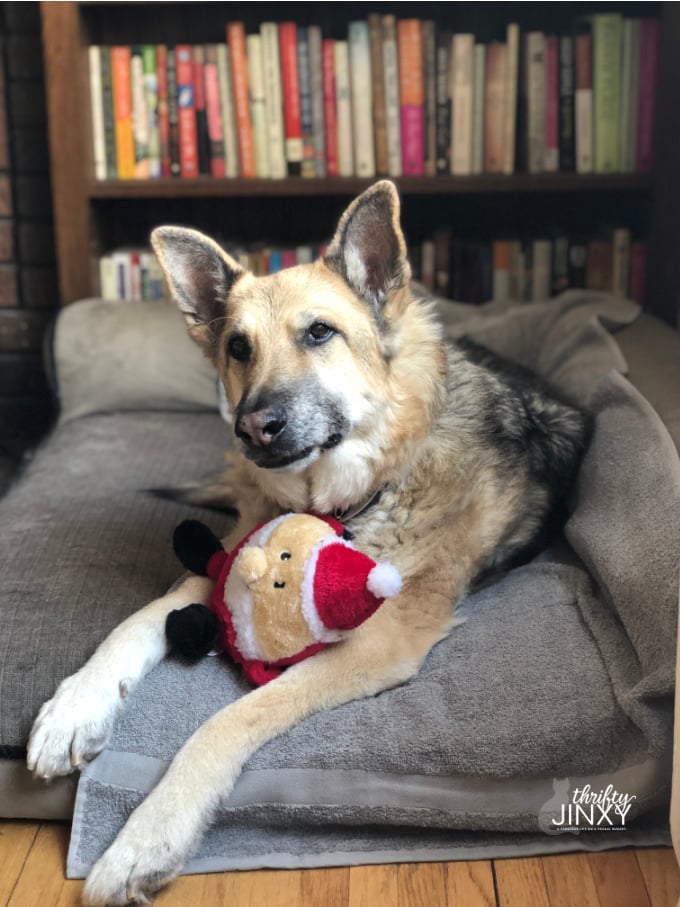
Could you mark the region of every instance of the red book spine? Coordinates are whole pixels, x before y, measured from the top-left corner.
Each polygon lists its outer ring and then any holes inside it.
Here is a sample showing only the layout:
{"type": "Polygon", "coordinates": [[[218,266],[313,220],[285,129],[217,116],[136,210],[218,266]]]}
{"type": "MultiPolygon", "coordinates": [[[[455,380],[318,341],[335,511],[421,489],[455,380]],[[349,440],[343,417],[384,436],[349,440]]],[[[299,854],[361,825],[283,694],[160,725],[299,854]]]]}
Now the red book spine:
{"type": "Polygon", "coordinates": [[[659,19],[654,18],[641,19],[639,66],[639,81],[636,162],[636,170],[641,171],[651,171],[654,160],[654,131],[656,84],[658,53],[659,19]]]}
{"type": "Polygon", "coordinates": [[[545,108],[545,139],[544,170],[549,171],[557,171],[559,166],[559,40],[556,36],[547,36],[545,42],[546,93],[545,108]]]}
{"type": "Polygon", "coordinates": [[[194,105],[193,50],[192,45],[176,45],[175,50],[178,106],[179,150],[181,177],[186,178],[196,178],[199,172],[198,159],[198,143],[195,104],[194,105]]]}
{"type": "Polygon", "coordinates": [[[591,34],[580,34],[576,36],[575,45],[575,86],[577,90],[592,90],[593,84],[592,59],[592,38],[591,34]]]}
{"type": "Polygon", "coordinates": [[[156,45],[156,54],[157,85],[158,95],[158,121],[161,167],[161,177],[171,177],[170,132],[168,97],[167,50],[167,45],[156,45]]]}
{"type": "Polygon", "coordinates": [[[249,90],[245,35],[245,30],[243,22],[229,22],[227,26],[227,39],[230,51],[238,143],[241,166],[241,177],[252,178],[256,175],[254,146],[250,111],[249,90]]]}
{"type": "Polygon", "coordinates": [[[284,115],[286,150],[286,157],[288,164],[288,171],[290,175],[300,175],[303,155],[303,148],[299,81],[297,55],[297,25],[293,22],[282,22],[279,26],[279,35],[284,115]]]}
{"type": "Polygon", "coordinates": [[[211,45],[206,50],[206,61],[204,69],[208,133],[210,142],[210,172],[213,177],[224,178],[226,174],[225,166],[223,126],[220,102],[219,80],[215,45],[211,45]]]}
{"type": "Polygon", "coordinates": [[[339,170],[337,140],[337,116],[335,86],[334,41],[326,38],[322,43],[323,94],[324,108],[326,167],[328,176],[339,176],[339,170]]]}
{"type": "Polygon", "coordinates": [[[404,175],[424,175],[424,72],[422,48],[422,21],[416,19],[398,20],[397,28],[400,92],[401,133],[402,143],[402,167],[404,175]]]}

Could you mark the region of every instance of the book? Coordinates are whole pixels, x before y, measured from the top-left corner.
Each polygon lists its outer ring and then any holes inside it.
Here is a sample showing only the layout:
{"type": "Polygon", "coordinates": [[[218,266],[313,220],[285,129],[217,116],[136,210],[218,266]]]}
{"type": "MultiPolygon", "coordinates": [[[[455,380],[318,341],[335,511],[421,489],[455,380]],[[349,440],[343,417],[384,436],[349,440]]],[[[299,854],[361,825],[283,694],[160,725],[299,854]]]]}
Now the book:
{"type": "Polygon", "coordinates": [[[486,53],[485,97],[484,112],[484,172],[495,173],[503,172],[505,128],[505,116],[504,112],[506,81],[506,45],[498,42],[494,42],[488,45],[486,53]]]}
{"type": "Polygon", "coordinates": [[[168,56],[167,45],[160,44],[155,46],[158,96],[158,121],[159,141],[160,175],[164,177],[171,177],[170,132],[168,91],[168,56]]]}
{"type": "Polygon", "coordinates": [[[380,14],[369,14],[368,20],[373,103],[374,140],[376,172],[381,175],[388,175],[388,162],[385,85],[383,51],[382,21],[380,14]]]}
{"type": "Polygon", "coordinates": [[[372,87],[368,25],[365,21],[349,22],[348,37],[349,41],[351,96],[354,150],[355,175],[361,177],[375,177],[375,164],[372,101],[372,87]]]}
{"type": "Polygon", "coordinates": [[[575,167],[575,142],[574,77],[574,42],[571,34],[560,37],[559,54],[559,168],[563,171],[573,171],[575,167]]]}
{"type": "Polygon", "coordinates": [[[569,288],[569,241],[568,236],[556,236],[552,244],[552,280],[551,295],[555,296],[569,288]]]}
{"type": "MultiPolygon", "coordinates": [[[[452,82],[452,126],[451,173],[455,175],[471,175],[472,169],[473,84],[474,74],[474,34],[458,33],[453,35],[451,64],[452,82]]],[[[503,70],[503,81],[506,74],[503,70]]]]}
{"type": "Polygon", "coordinates": [[[105,179],[117,179],[116,142],[113,91],[111,55],[111,49],[106,46],[100,46],[101,83],[105,163],[105,179]]]}
{"type": "Polygon", "coordinates": [[[132,123],[135,161],[134,170],[134,177],[140,179],[148,179],[150,174],[149,161],[149,145],[148,112],[145,93],[143,55],[143,46],[136,45],[131,47],[130,56],[130,77],[132,97],[132,123]]]}
{"type": "Polygon", "coordinates": [[[438,295],[449,298],[451,289],[450,272],[451,244],[451,234],[449,230],[443,229],[436,232],[433,239],[435,249],[434,284],[435,291],[438,295]]]}
{"type": "Polygon", "coordinates": [[[168,115],[169,128],[170,174],[174,177],[179,177],[181,173],[180,168],[179,143],[179,113],[176,65],[176,56],[173,49],[168,53],[167,60],[168,115]]]}
{"type": "Polygon", "coordinates": [[[298,73],[297,50],[297,27],[295,22],[280,22],[279,31],[285,133],[285,145],[288,175],[301,175],[303,155],[303,148],[300,103],[300,89],[298,73]]]}
{"type": "Polygon", "coordinates": [[[517,103],[519,68],[520,29],[518,23],[509,23],[506,30],[506,68],[504,114],[503,149],[503,173],[510,175],[515,171],[516,129],[517,121],[517,103]]]}
{"type": "Polygon", "coordinates": [[[398,47],[396,25],[396,18],[392,15],[384,15],[382,19],[383,53],[383,65],[386,115],[386,125],[388,160],[388,174],[393,177],[399,177],[402,173],[401,122],[399,68],[398,57],[398,47]]]}
{"type": "Polygon", "coordinates": [[[101,46],[91,45],[88,49],[89,77],[89,84],[91,108],[93,148],[95,179],[106,179],[107,173],[104,121],[102,79],[101,64],[101,46]]]}
{"type": "Polygon", "coordinates": [[[420,281],[429,291],[434,291],[435,287],[435,243],[431,240],[426,240],[422,242],[421,253],[420,281]]]}
{"type": "Polygon", "coordinates": [[[534,31],[528,34],[526,47],[527,57],[526,77],[527,81],[527,119],[528,141],[527,145],[528,169],[530,173],[540,173],[544,171],[545,131],[545,37],[543,33],[534,31]]]}
{"type": "Polygon", "coordinates": [[[611,292],[612,284],[612,245],[610,241],[594,240],[587,244],[587,254],[585,284],[586,288],[592,290],[611,292]]]}
{"type": "Polygon", "coordinates": [[[626,297],[629,292],[629,279],[631,244],[631,232],[623,227],[612,231],[612,268],[611,291],[614,295],[626,297]]]}
{"type": "Polygon", "coordinates": [[[336,97],[335,68],[335,42],[331,39],[323,39],[322,45],[323,97],[324,111],[324,122],[327,175],[332,177],[339,175],[338,145],[338,131],[336,97]]]}
{"type": "Polygon", "coordinates": [[[340,176],[354,176],[354,146],[351,104],[349,46],[347,41],[335,41],[334,48],[336,100],[338,147],[338,170],[340,176]]]}
{"type": "Polygon", "coordinates": [[[424,76],[422,52],[422,21],[417,19],[402,19],[397,22],[397,32],[401,133],[402,171],[404,175],[424,175],[424,76]]]}
{"type": "Polygon", "coordinates": [[[634,172],[636,168],[638,121],[639,78],[640,52],[641,19],[624,19],[623,24],[621,91],[620,150],[620,169],[624,172],[634,172]]]}
{"type": "Polygon", "coordinates": [[[535,302],[541,302],[551,298],[552,280],[551,268],[552,264],[552,244],[550,240],[538,239],[532,242],[532,271],[531,300],[535,302]]]}
{"type": "Polygon", "coordinates": [[[320,26],[312,25],[308,29],[311,82],[312,108],[312,127],[314,162],[316,176],[322,178],[326,176],[325,129],[324,120],[323,76],[322,47],[322,35],[320,26]]]}
{"type": "Polygon", "coordinates": [[[269,160],[271,177],[279,179],[285,177],[287,173],[285,146],[285,129],[283,117],[283,102],[280,59],[278,25],[272,22],[264,22],[260,28],[264,74],[264,87],[267,129],[269,148],[269,160]]]}
{"type": "Polygon", "coordinates": [[[503,240],[493,241],[493,272],[492,297],[495,302],[510,300],[510,242],[503,240]]]}
{"type": "Polygon", "coordinates": [[[114,301],[118,299],[118,289],[116,277],[116,271],[113,258],[110,254],[100,257],[99,264],[100,294],[102,299],[114,301]]]}
{"type": "Polygon", "coordinates": [[[592,37],[589,24],[581,26],[581,31],[575,36],[575,142],[576,170],[580,173],[591,173],[593,169],[593,82],[592,59],[592,37]]]}
{"type": "Polygon", "coordinates": [[[574,288],[586,288],[587,244],[577,240],[573,240],[569,242],[568,263],[568,273],[569,287],[574,288]]]}
{"type": "Polygon", "coordinates": [[[644,18],[640,24],[639,77],[639,88],[637,116],[636,170],[641,171],[650,171],[654,161],[654,131],[656,88],[656,79],[658,60],[659,20],[654,18],[644,18]]]}
{"type": "Polygon", "coordinates": [[[559,47],[558,38],[552,34],[545,37],[545,143],[543,163],[545,172],[555,172],[559,170],[559,47]]]}
{"type": "Polygon", "coordinates": [[[213,44],[207,44],[205,50],[205,58],[204,73],[207,125],[210,147],[210,174],[216,178],[222,178],[226,177],[224,147],[224,139],[217,56],[217,46],[213,44]]]}
{"type": "Polygon", "coordinates": [[[238,177],[240,170],[235,107],[233,97],[230,53],[229,48],[226,44],[217,44],[217,53],[218,76],[220,92],[224,145],[225,167],[225,175],[229,178],[238,177]]]}
{"type": "Polygon", "coordinates": [[[269,145],[265,96],[263,63],[262,44],[261,34],[247,35],[246,43],[250,114],[252,124],[255,162],[255,176],[266,179],[270,176],[269,153],[269,145]]]}
{"type": "Polygon", "coordinates": [[[451,102],[449,88],[450,81],[449,70],[449,56],[452,37],[450,31],[438,29],[436,35],[436,172],[440,174],[450,174],[450,154],[451,102]]]}
{"type": "Polygon", "coordinates": [[[424,98],[424,174],[433,176],[436,172],[436,49],[435,26],[433,20],[426,20],[422,22],[424,98]]]}
{"type": "Polygon", "coordinates": [[[160,139],[158,117],[158,77],[157,72],[156,49],[154,45],[148,44],[143,46],[142,53],[144,80],[144,90],[147,116],[149,177],[157,178],[161,176],[160,139]]]}
{"type": "Polygon", "coordinates": [[[232,84],[236,122],[236,128],[240,166],[240,177],[245,178],[252,178],[256,176],[255,150],[254,146],[250,105],[245,30],[243,22],[239,21],[227,22],[226,31],[231,67],[232,84]]]}
{"type": "Polygon", "coordinates": [[[176,45],[174,52],[176,68],[177,92],[178,124],[179,158],[181,178],[194,178],[198,176],[199,170],[197,129],[194,100],[193,50],[192,45],[176,45]]]}
{"type": "Polygon", "coordinates": [[[307,178],[316,176],[316,170],[314,160],[313,126],[312,115],[311,70],[309,52],[308,28],[298,26],[297,31],[298,74],[300,98],[300,113],[303,149],[303,155],[301,167],[302,176],[307,178]]]}
{"type": "Polygon", "coordinates": [[[210,144],[208,131],[204,76],[205,58],[205,51],[203,45],[194,45],[193,50],[193,71],[194,105],[196,121],[196,127],[198,154],[198,169],[200,174],[210,174],[210,144]]]}
{"type": "Polygon", "coordinates": [[[619,13],[604,13],[592,16],[593,55],[594,147],[594,171],[598,173],[616,172],[619,168],[619,151],[621,72],[622,17],[619,13]]]}
{"type": "Polygon", "coordinates": [[[486,72],[487,60],[487,47],[483,44],[475,44],[474,50],[473,101],[472,132],[472,174],[479,174],[484,172],[485,138],[486,118],[486,96],[488,88],[486,72]]]}
{"type": "Polygon", "coordinates": [[[630,253],[629,297],[640,305],[644,307],[646,299],[646,279],[647,257],[647,243],[636,241],[631,244],[630,253]]]}
{"type": "Polygon", "coordinates": [[[129,179],[135,177],[135,154],[132,123],[131,64],[131,47],[118,45],[111,48],[114,121],[115,142],[116,146],[117,178],[122,179],[129,179]]]}

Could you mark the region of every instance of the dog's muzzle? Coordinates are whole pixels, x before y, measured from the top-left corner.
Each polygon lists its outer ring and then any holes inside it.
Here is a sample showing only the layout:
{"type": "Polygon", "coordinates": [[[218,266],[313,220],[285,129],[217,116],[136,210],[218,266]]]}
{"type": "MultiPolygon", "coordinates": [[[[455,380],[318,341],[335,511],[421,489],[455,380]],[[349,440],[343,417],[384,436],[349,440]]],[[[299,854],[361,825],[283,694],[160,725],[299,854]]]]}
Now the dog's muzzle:
{"type": "Polygon", "coordinates": [[[239,416],[236,423],[235,431],[237,436],[249,447],[259,448],[269,446],[284,430],[288,422],[287,413],[283,407],[279,406],[239,416]]]}

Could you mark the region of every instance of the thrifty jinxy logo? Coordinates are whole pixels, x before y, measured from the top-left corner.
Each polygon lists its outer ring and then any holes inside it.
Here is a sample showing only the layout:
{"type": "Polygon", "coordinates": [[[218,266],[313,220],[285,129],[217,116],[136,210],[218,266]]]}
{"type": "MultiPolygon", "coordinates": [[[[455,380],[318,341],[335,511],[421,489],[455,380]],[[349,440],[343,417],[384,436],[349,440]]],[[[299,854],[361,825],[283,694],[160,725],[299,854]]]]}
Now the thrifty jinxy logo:
{"type": "Polygon", "coordinates": [[[589,783],[570,791],[569,779],[553,779],[554,795],[544,804],[539,813],[539,828],[547,834],[574,833],[585,831],[620,831],[625,829],[628,815],[637,796],[619,791],[611,784],[599,790],[593,789],[589,783]]]}

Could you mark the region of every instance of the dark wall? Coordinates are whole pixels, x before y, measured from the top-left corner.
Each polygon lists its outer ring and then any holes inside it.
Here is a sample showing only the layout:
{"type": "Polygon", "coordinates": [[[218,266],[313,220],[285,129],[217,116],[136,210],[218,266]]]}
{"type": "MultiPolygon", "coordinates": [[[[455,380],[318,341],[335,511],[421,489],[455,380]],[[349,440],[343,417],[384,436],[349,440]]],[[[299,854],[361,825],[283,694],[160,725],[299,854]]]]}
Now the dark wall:
{"type": "Polygon", "coordinates": [[[8,2],[0,4],[0,486],[23,455],[48,429],[54,416],[43,368],[42,348],[45,331],[57,308],[57,293],[40,28],[39,4],[35,2],[8,2]]]}

